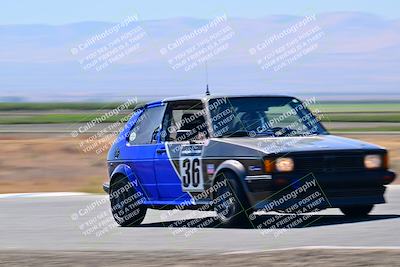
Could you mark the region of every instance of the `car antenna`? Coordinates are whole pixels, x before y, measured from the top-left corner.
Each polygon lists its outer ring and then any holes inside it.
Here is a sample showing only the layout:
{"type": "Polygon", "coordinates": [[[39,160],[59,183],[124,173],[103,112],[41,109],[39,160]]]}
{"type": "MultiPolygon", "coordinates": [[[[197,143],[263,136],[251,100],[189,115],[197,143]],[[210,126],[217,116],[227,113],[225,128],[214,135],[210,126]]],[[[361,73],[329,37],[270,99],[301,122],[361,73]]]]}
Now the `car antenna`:
{"type": "Polygon", "coordinates": [[[208,71],[207,60],[205,63],[206,80],[206,94],[207,96],[211,94],[210,93],[208,83],[208,71]]]}

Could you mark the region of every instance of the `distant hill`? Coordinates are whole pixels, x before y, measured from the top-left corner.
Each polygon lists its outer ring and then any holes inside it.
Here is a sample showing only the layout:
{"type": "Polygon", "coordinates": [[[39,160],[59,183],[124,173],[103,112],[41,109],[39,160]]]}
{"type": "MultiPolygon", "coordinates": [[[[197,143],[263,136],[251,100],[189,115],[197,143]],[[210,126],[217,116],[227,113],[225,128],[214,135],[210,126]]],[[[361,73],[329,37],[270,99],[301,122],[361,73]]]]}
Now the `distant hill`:
{"type": "Polygon", "coordinates": [[[100,40],[96,41],[86,49],[79,50],[92,39],[115,26],[115,23],[99,22],[85,22],[63,25],[0,25],[0,101],[8,101],[13,99],[26,101],[71,100],[114,100],[123,99],[129,96],[159,96],[203,93],[205,85],[205,68],[203,63],[189,71],[173,70],[168,61],[195,45],[205,41],[211,35],[227,27],[233,32],[231,38],[222,43],[228,45],[208,60],[208,74],[212,92],[224,93],[246,93],[257,92],[319,96],[325,99],[337,99],[341,97],[356,99],[400,99],[400,20],[387,20],[370,14],[344,12],[317,14],[316,18],[295,33],[291,33],[269,45],[266,49],[251,55],[249,49],[256,47],[272,36],[278,35],[305,18],[294,16],[272,16],[256,19],[230,18],[204,33],[198,33],[199,29],[210,21],[190,18],[182,18],[133,22],[100,40]],[[278,71],[261,69],[257,64],[257,60],[299,37],[317,26],[324,35],[315,42],[316,48],[278,71]],[[142,27],[143,37],[138,43],[138,48],[100,71],[93,68],[85,71],[78,61],[130,32],[138,26],[142,27]],[[183,42],[179,47],[168,50],[179,42],[183,42]],[[167,49],[166,56],[161,53],[161,49],[167,49]],[[77,53],[70,52],[75,48],[79,49],[77,53]]]}

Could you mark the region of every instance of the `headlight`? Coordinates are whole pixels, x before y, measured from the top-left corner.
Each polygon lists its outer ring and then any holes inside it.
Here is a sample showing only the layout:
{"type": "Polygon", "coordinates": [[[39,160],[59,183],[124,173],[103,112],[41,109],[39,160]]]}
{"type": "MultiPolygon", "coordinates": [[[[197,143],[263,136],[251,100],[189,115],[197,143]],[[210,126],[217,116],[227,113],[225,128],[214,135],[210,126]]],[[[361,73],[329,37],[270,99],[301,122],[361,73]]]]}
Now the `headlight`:
{"type": "Polygon", "coordinates": [[[290,158],[286,158],[282,157],[277,159],[275,165],[277,171],[282,172],[288,172],[293,170],[294,168],[294,163],[292,159],[290,158]]]}
{"type": "Polygon", "coordinates": [[[381,155],[366,155],[364,158],[364,163],[365,167],[369,169],[380,168],[382,165],[382,159],[381,155]]]}

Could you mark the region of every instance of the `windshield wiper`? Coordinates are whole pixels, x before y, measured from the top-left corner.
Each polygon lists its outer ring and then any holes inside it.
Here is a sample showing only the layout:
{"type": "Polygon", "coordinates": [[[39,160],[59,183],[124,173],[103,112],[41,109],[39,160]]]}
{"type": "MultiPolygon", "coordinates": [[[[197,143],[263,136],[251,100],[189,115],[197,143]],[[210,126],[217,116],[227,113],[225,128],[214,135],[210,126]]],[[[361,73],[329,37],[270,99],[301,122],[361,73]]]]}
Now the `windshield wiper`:
{"type": "Polygon", "coordinates": [[[249,132],[247,131],[240,130],[238,131],[226,133],[220,136],[217,137],[247,137],[249,136],[249,132]]]}

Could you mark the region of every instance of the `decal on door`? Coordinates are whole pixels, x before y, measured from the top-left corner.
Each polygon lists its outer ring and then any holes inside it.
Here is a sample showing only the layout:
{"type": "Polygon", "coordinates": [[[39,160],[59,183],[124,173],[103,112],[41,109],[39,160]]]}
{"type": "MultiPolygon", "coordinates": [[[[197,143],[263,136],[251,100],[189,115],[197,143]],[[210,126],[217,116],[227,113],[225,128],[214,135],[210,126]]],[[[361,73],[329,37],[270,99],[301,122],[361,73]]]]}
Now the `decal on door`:
{"type": "Polygon", "coordinates": [[[183,145],[181,149],[179,160],[179,164],[180,174],[182,182],[182,191],[187,192],[200,192],[204,190],[204,182],[202,170],[202,151],[203,145],[183,145]]]}

